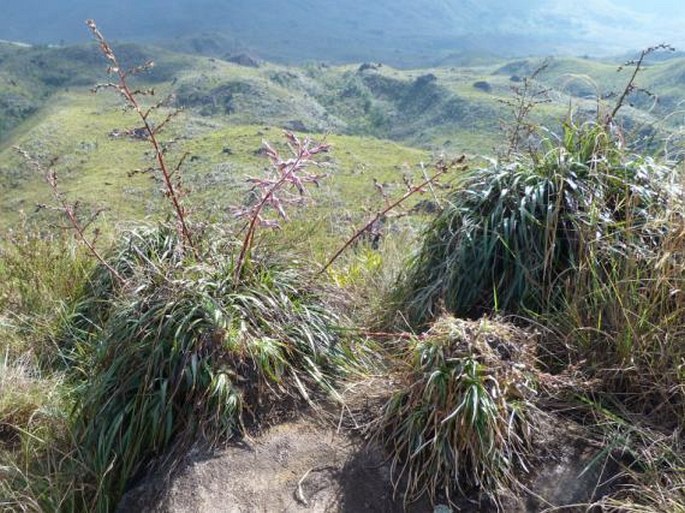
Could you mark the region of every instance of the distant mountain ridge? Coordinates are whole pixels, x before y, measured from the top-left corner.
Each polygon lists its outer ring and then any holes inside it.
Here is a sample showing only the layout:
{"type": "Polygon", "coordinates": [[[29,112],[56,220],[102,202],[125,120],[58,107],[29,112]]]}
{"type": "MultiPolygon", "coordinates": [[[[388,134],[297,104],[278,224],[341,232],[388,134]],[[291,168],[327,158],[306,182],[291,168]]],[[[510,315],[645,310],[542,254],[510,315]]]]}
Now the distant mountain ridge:
{"type": "Polygon", "coordinates": [[[506,57],[525,55],[620,53],[666,40],[672,44],[685,43],[680,28],[685,21],[685,4],[671,0],[658,0],[647,3],[630,0],[588,0],[580,4],[554,0],[492,0],[478,2],[474,0],[373,0],[294,0],[286,2],[275,0],[182,0],[171,3],[163,0],[124,0],[94,3],[89,0],[46,1],[42,0],[7,0],[0,22],[0,39],[43,43],[76,42],[86,40],[88,35],[81,22],[86,18],[94,17],[110,38],[143,41],[186,41],[216,33],[223,48],[248,50],[266,59],[293,62],[320,60],[335,62],[378,60],[401,66],[425,66],[438,62],[448,54],[461,51],[491,53],[506,57]]]}

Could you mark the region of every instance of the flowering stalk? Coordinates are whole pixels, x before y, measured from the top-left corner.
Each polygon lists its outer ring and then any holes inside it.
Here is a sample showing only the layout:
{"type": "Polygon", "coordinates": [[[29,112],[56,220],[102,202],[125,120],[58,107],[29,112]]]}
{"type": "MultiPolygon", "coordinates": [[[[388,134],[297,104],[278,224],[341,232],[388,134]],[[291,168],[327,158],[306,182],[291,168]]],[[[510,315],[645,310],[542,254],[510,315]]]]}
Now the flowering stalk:
{"type": "Polygon", "coordinates": [[[250,177],[247,181],[253,185],[252,190],[258,193],[258,200],[250,207],[234,210],[234,216],[247,219],[247,228],[236,264],[234,277],[237,282],[240,278],[245,263],[248,258],[254,243],[255,234],[259,226],[278,227],[278,220],[266,219],[264,215],[265,209],[270,208],[275,211],[280,218],[287,220],[285,205],[302,202],[305,197],[306,189],[305,185],[311,183],[318,185],[320,180],[326,175],[315,174],[308,172],[307,168],[311,166],[321,166],[315,160],[316,155],[329,151],[330,145],[326,143],[314,144],[310,138],[300,139],[290,131],[284,132],[292,156],[285,160],[276,149],[264,141],[264,147],[266,155],[271,161],[271,176],[255,178],[250,177]]]}
{"type": "MultiPolygon", "coordinates": [[[[448,163],[441,161],[435,165],[436,171],[432,176],[426,178],[423,182],[418,185],[410,185],[405,193],[394,201],[386,200],[388,204],[384,209],[378,212],[361,228],[356,231],[336,252],[328,261],[317,274],[322,274],[339,258],[342,253],[364,234],[369,232],[376,223],[392,210],[396,208],[412,196],[425,192],[425,187],[433,184],[441,177],[446,174],[456,166],[462,164],[466,156],[462,156],[457,159],[448,163]]],[[[463,166],[459,169],[463,170],[467,168],[463,166]]]]}
{"type": "Polygon", "coordinates": [[[54,159],[47,169],[46,169],[26,151],[19,147],[13,147],[17,152],[21,154],[26,161],[42,174],[52,193],[54,199],[57,205],[54,209],[63,213],[69,222],[76,237],[88,250],[120,283],[124,283],[124,278],[104,258],[97,249],[93,240],[90,240],[86,234],[87,227],[102,210],[96,211],[91,217],[89,221],[84,224],[78,219],[77,212],[78,202],[74,203],[69,203],[59,187],[57,174],[52,166],[56,159],[54,159]]]}
{"type": "Polygon", "coordinates": [[[194,249],[193,239],[187,223],[187,212],[182,202],[183,191],[180,179],[173,180],[173,173],[179,173],[178,167],[172,171],[167,164],[162,146],[156,136],[177,112],[172,113],[156,126],[151,125],[150,115],[160,104],[144,109],[138,100],[137,95],[154,94],[153,91],[132,90],[127,82],[129,76],[148,70],[153,67],[154,63],[149,62],[141,66],[126,70],[122,68],[113,50],[93,20],[87,20],[86,24],[98,43],[102,53],[109,64],[107,72],[117,77],[117,83],[100,84],[94,89],[111,88],[118,92],[139,117],[143,124],[143,128],[148,140],[153,148],[158,167],[161,173],[165,189],[165,195],[171,202],[177,222],[177,228],[185,246],[194,249]]]}

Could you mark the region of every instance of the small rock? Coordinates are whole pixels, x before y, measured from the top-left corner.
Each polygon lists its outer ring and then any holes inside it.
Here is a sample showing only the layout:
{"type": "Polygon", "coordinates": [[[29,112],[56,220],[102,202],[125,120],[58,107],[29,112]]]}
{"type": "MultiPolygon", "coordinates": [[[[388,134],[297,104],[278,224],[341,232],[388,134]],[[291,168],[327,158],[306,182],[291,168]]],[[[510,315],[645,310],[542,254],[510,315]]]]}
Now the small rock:
{"type": "Polygon", "coordinates": [[[232,63],[247,67],[259,68],[260,64],[257,59],[247,54],[239,54],[235,55],[229,55],[225,57],[225,60],[232,63]]]}

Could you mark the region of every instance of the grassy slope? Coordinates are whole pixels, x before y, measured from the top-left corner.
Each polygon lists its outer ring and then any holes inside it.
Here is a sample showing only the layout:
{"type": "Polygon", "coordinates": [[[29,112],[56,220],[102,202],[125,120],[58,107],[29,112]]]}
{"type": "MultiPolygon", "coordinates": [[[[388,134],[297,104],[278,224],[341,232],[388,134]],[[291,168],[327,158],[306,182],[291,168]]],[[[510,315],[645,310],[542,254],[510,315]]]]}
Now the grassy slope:
{"type": "MultiPolygon", "coordinates": [[[[371,190],[371,178],[394,182],[430,155],[408,147],[421,147],[433,152],[493,154],[502,121],[510,115],[502,101],[511,97],[512,76],[530,74],[541,62],[538,58],[488,66],[401,70],[385,67],[360,72],[357,65],[333,67],[314,65],[296,68],[265,64],[258,68],[243,67],[217,59],[191,57],[127,44],[121,51],[124,62],[137,63],[155,55],[157,65],[144,84],[155,87],[158,98],[174,92],[176,104],[189,108],[173,125],[168,137],[176,139],[174,154],[190,153],[186,166],[189,182],[208,207],[220,214],[231,201],[237,201],[243,176],[259,172],[265,161],[256,154],[263,138],[276,142],[281,136],[270,127],[286,127],[340,135],[331,137],[337,147],[333,155],[334,193],[341,198],[358,198],[361,191],[371,190]],[[488,82],[489,92],[473,87],[478,80],[488,82]]],[[[0,101],[0,126],[18,126],[0,136],[0,218],[3,225],[17,221],[21,210],[31,216],[36,204],[49,202],[48,192],[37,173],[24,164],[10,147],[19,145],[45,161],[59,155],[57,168],[64,190],[88,203],[109,205],[112,219],[125,219],[155,212],[158,203],[152,176],[126,177],[129,171],[148,167],[145,144],[126,138],[113,139],[107,135],[113,130],[136,127],[135,118],[118,110],[116,100],[109,94],[92,95],[86,86],[103,79],[100,58],[92,47],[58,49],[0,46],[0,57],[4,63],[0,77],[0,99],[21,93],[32,108],[22,112],[4,110],[0,101]]],[[[567,113],[570,100],[576,109],[591,111],[597,107],[592,95],[620,90],[628,73],[618,74],[613,64],[581,59],[554,58],[539,78],[543,86],[550,87],[551,103],[538,106],[536,120],[554,128],[567,113]]],[[[638,107],[652,107],[637,99],[635,109],[627,107],[631,127],[665,117],[665,108],[677,105],[685,68],[685,60],[677,59],[653,65],[641,76],[638,84],[663,93],[662,101],[651,114],[638,107]]],[[[672,116],[664,123],[677,130],[678,117],[672,116]]]]}
{"type": "MultiPolygon", "coordinates": [[[[30,217],[34,215],[36,204],[51,204],[49,189],[38,172],[31,169],[13,149],[12,145],[19,145],[32,154],[47,160],[54,155],[61,155],[56,167],[63,191],[71,197],[96,205],[107,205],[111,219],[121,220],[141,217],[157,210],[160,198],[153,176],[146,173],[128,177],[128,171],[147,168],[150,164],[147,144],[127,138],[113,138],[108,135],[113,129],[131,126],[132,116],[117,109],[109,96],[95,96],[85,91],[72,91],[58,96],[38,114],[40,122],[33,119],[0,147],[0,172],[4,178],[0,187],[1,207],[0,218],[3,225],[18,221],[21,209],[30,217]]],[[[236,203],[245,189],[244,177],[260,173],[267,161],[258,154],[263,138],[278,143],[281,138],[280,131],[263,125],[225,125],[196,117],[189,113],[180,117],[169,134],[180,138],[169,156],[173,157],[189,152],[185,167],[187,182],[193,190],[191,194],[219,215],[230,205],[236,203]]],[[[373,194],[372,177],[385,181],[398,181],[403,166],[413,168],[421,161],[430,158],[426,152],[404,147],[392,142],[357,137],[332,135],[328,138],[333,144],[330,173],[334,176],[325,186],[331,188],[330,194],[342,201],[342,206],[373,194]]]]}
{"type": "MultiPolygon", "coordinates": [[[[227,207],[240,201],[244,190],[243,176],[259,174],[266,163],[257,153],[262,139],[279,142],[279,127],[296,121],[313,130],[341,132],[328,137],[335,147],[329,161],[332,176],[316,194],[320,207],[309,215],[313,223],[295,228],[312,230],[325,225],[309,242],[315,259],[323,252],[322,237],[336,238],[336,245],[359,219],[360,211],[375,212],[380,202],[371,183],[374,177],[399,189],[403,173],[418,175],[418,163],[431,157],[429,149],[438,150],[446,146],[455,151],[489,152],[504,111],[500,100],[509,96],[510,76],[537,65],[532,61],[503,69],[499,66],[405,71],[388,68],[358,74],[356,66],[287,68],[268,64],[258,69],[243,68],[216,60],[198,59],[191,62],[176,56],[164,55],[157,70],[167,71],[153,80],[159,97],[175,90],[180,101],[192,107],[175,122],[165,137],[174,138],[173,155],[189,154],[186,171],[196,210],[208,210],[213,220],[228,215],[227,207]],[[490,83],[489,93],[472,87],[480,79],[490,83]],[[414,150],[408,144],[424,146],[414,150]]],[[[64,190],[73,198],[108,207],[110,220],[119,222],[158,212],[162,200],[152,176],[140,174],[128,178],[127,171],[148,167],[146,143],[125,138],[110,138],[112,129],[136,126],[133,116],[120,110],[111,94],[92,95],[84,85],[71,85],[68,90],[48,90],[50,99],[0,142],[0,229],[19,221],[21,209],[30,217],[45,215],[44,209],[34,214],[35,204],[50,202],[47,186],[11,149],[16,143],[45,161],[55,155],[61,156],[56,166],[64,190]]],[[[612,65],[593,62],[556,59],[540,80],[557,88],[551,93],[553,103],[541,107],[539,116],[547,122],[560,119],[567,111],[568,96],[562,90],[581,96],[587,92],[571,88],[566,78],[569,72],[590,76],[604,88],[614,88],[621,83],[612,65]]],[[[337,282],[356,284],[378,273],[380,262],[359,252],[337,282]]],[[[645,83],[666,84],[676,96],[683,63],[675,61],[651,68],[644,76],[645,83]]],[[[28,383],[29,412],[52,403],[50,391],[61,386],[58,378],[28,383]]],[[[44,289],[36,288],[36,296],[43,296],[43,290],[56,295],[40,299],[50,309],[61,296],[49,282],[44,289]]],[[[397,236],[394,241],[398,258],[407,254],[407,240],[397,236]]],[[[582,108],[592,108],[593,100],[576,100],[582,108]]],[[[52,270],[57,257],[44,259],[48,270],[52,270]]],[[[68,290],[74,280],[69,276],[62,280],[68,290]]],[[[631,114],[649,119],[649,115],[635,110],[631,114]]],[[[29,422],[18,418],[18,426],[29,422]]]]}
{"type": "MultiPolygon", "coordinates": [[[[92,87],[96,83],[103,80],[103,60],[96,47],[92,45],[84,45],[61,48],[35,47],[23,47],[0,42],[0,141],[8,137],[12,130],[28,117],[37,112],[55,93],[68,91],[74,88],[92,87]]],[[[155,48],[145,48],[138,45],[124,44],[118,48],[119,58],[124,66],[135,66],[153,58],[158,64],[146,78],[152,83],[171,80],[174,71],[191,64],[191,58],[155,48]]]]}

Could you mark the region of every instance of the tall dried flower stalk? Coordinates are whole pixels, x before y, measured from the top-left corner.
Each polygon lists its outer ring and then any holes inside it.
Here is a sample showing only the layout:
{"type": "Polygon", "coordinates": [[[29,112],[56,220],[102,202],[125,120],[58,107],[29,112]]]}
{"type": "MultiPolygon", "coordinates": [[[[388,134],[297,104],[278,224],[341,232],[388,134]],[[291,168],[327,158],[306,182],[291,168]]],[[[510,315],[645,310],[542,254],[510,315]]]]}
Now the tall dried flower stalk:
{"type": "Polygon", "coordinates": [[[316,161],[315,156],[330,151],[330,145],[326,143],[315,143],[309,138],[301,139],[291,132],[285,130],[284,135],[291,154],[290,158],[285,158],[267,142],[263,142],[265,153],[272,163],[266,176],[249,178],[248,182],[252,184],[252,190],[257,196],[256,201],[248,207],[234,210],[234,216],[248,220],[246,230],[235,268],[235,280],[239,280],[245,263],[252,249],[256,232],[259,226],[272,227],[279,227],[278,219],[270,219],[265,215],[266,209],[271,209],[282,219],[287,220],[285,206],[300,203],[306,199],[306,184],[318,184],[325,174],[317,174],[307,171],[312,166],[319,167],[323,164],[316,161]]]}
{"type": "Polygon", "coordinates": [[[397,198],[391,199],[385,196],[386,203],[386,207],[378,212],[362,227],[355,231],[351,237],[340,247],[319,271],[318,274],[321,274],[328,270],[335,261],[351,246],[361,237],[370,231],[375,224],[390,212],[398,207],[410,198],[416,195],[426,192],[425,188],[434,184],[442,177],[454,169],[464,171],[468,168],[464,163],[466,159],[465,154],[458,158],[448,162],[443,160],[438,161],[435,165],[435,172],[430,177],[424,172],[424,181],[417,185],[408,183],[406,192],[397,198]]]}
{"type": "MultiPolygon", "coordinates": [[[[122,284],[124,279],[104,258],[95,246],[95,241],[90,239],[86,233],[88,227],[102,211],[101,209],[94,212],[86,222],[82,222],[79,218],[77,211],[79,206],[78,202],[71,203],[67,199],[65,195],[59,188],[57,172],[54,168],[56,159],[53,159],[47,167],[44,166],[23,149],[19,147],[13,147],[26,161],[29,164],[42,174],[45,181],[50,188],[54,200],[56,204],[54,208],[66,217],[72,230],[77,238],[88,250],[111,274],[116,279],[122,284]]],[[[48,208],[45,204],[38,207],[48,208]]]]}
{"type": "Polygon", "coordinates": [[[170,168],[165,157],[165,150],[158,138],[159,133],[179,111],[174,111],[159,123],[154,126],[149,116],[155,111],[162,106],[164,102],[146,108],[142,106],[139,97],[154,94],[154,91],[132,89],[128,82],[129,77],[150,70],[155,64],[150,61],[141,66],[135,67],[127,70],[122,67],[114,51],[93,20],[87,20],[86,24],[97,42],[101,52],[109,64],[107,70],[108,74],[116,77],[116,82],[101,84],[95,87],[95,91],[105,88],[112,89],[121,95],[129,107],[134,110],[142,122],[144,132],[154,151],[155,158],[164,186],[165,195],[169,200],[173,208],[180,236],[185,246],[194,249],[193,237],[188,225],[188,213],[183,203],[184,192],[180,177],[180,166],[183,160],[174,168],[170,168]]]}

